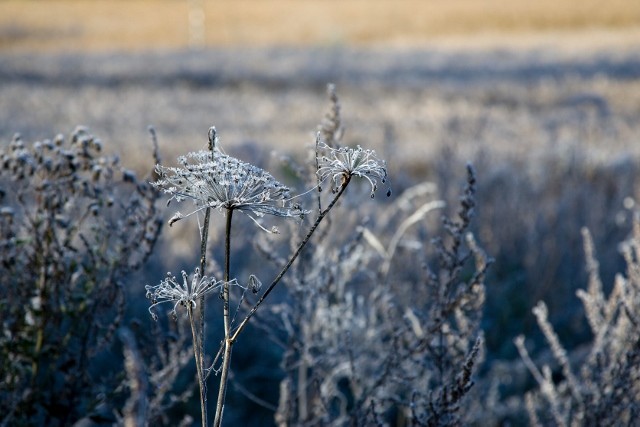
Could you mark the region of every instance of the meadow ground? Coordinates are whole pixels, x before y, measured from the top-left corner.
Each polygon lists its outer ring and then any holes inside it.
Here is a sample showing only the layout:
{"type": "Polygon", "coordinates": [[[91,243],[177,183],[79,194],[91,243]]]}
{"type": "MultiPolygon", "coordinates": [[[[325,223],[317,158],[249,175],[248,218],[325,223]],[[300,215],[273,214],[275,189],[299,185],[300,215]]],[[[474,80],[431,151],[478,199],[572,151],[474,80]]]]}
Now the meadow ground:
{"type": "Polygon", "coordinates": [[[215,2],[203,2],[211,20],[205,41],[213,47],[187,50],[186,26],[170,25],[173,18],[186,15],[187,2],[42,2],[9,1],[0,3],[2,50],[0,57],[0,139],[5,143],[18,131],[25,140],[38,140],[69,132],[77,125],[87,125],[111,150],[121,153],[129,166],[143,173],[149,166],[150,147],[146,129],[150,124],[156,128],[165,160],[205,146],[208,126],[216,125],[225,148],[268,162],[272,151],[301,155],[313,144],[316,125],[328,106],[324,88],[328,82],[336,83],[349,143],[376,148],[389,160],[390,174],[398,191],[415,180],[434,179],[451,197],[459,188],[452,186],[468,161],[476,163],[486,201],[480,200],[480,236],[494,256],[528,250],[516,267],[530,270],[529,285],[538,298],[547,295],[560,279],[570,281],[572,290],[581,276],[579,228],[586,225],[607,242],[605,270],[612,274],[619,260],[614,243],[627,230],[628,223],[617,221],[625,210],[621,201],[637,194],[629,176],[640,153],[640,58],[637,2],[614,2],[604,11],[587,2],[577,13],[571,2],[511,2],[507,9],[488,3],[485,13],[477,13],[470,2],[401,2],[401,8],[384,1],[369,3],[367,21],[355,17],[365,4],[357,1],[341,2],[341,8],[318,8],[318,2],[253,2],[215,2]],[[340,29],[337,39],[322,39],[333,32],[330,22],[340,29]],[[280,21],[298,15],[297,26],[280,21]]]}
{"type": "MultiPolygon", "coordinates": [[[[303,156],[313,143],[317,124],[327,110],[326,83],[335,83],[340,96],[347,144],[375,148],[388,162],[394,194],[423,179],[435,180],[443,197],[454,207],[468,161],[476,166],[479,183],[476,236],[495,261],[487,281],[487,318],[484,324],[490,360],[516,357],[512,338],[522,332],[534,337],[537,329],[530,310],[538,300],[545,300],[562,339],[575,346],[589,339],[575,290],[586,284],[580,227],[592,229],[607,290],[615,273],[625,269],[616,245],[629,234],[632,212],[637,209],[640,148],[640,1],[609,2],[604,10],[599,2],[583,1],[578,12],[569,0],[534,2],[514,1],[506,8],[483,3],[491,12],[478,13],[478,2],[417,2],[354,1],[340,2],[340,9],[317,6],[320,2],[294,1],[257,2],[237,1],[203,2],[210,20],[204,47],[189,50],[187,25],[174,25],[177,15],[186,21],[188,3],[175,1],[91,2],[0,1],[0,144],[7,144],[17,131],[29,142],[71,132],[76,125],[86,125],[103,141],[107,150],[120,153],[125,164],[141,173],[150,168],[151,150],[146,126],[156,127],[164,160],[206,146],[206,129],[215,124],[227,152],[263,165],[273,160],[272,151],[303,156]],[[370,14],[365,21],[358,14],[365,6],[370,14]]],[[[163,268],[174,269],[183,259],[168,253],[163,268]]]]}

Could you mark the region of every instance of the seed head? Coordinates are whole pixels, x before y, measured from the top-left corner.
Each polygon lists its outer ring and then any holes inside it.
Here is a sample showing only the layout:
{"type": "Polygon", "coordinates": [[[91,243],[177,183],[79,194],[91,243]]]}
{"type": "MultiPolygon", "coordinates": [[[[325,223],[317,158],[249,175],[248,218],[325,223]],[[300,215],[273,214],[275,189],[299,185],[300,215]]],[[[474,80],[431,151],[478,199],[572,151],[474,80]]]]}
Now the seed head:
{"type": "MultiPolygon", "coordinates": [[[[196,209],[187,215],[175,215],[170,222],[174,222],[206,208],[215,208],[219,210],[240,210],[257,222],[253,215],[261,218],[264,214],[282,217],[296,217],[306,213],[291,204],[290,189],[279,182],[271,175],[262,169],[221,152],[216,137],[211,151],[203,151],[193,152],[178,158],[181,167],[166,167],[158,164],[155,169],[160,178],[151,184],[172,196],[170,200],[180,201],[191,198],[196,204],[196,209]]],[[[209,138],[212,139],[210,130],[209,138]]]]}
{"type": "Polygon", "coordinates": [[[153,319],[157,321],[157,315],[153,312],[153,308],[158,305],[167,302],[175,302],[174,307],[171,312],[174,317],[178,317],[176,310],[178,306],[182,306],[187,307],[189,304],[192,308],[196,308],[196,301],[207,294],[220,288],[224,282],[215,280],[213,277],[201,276],[197,267],[190,281],[186,272],[182,270],[182,283],[179,283],[173,274],[167,272],[167,277],[161,281],[159,285],[153,286],[149,285],[145,286],[147,298],[152,302],[149,311],[153,319]]]}
{"type": "MultiPolygon", "coordinates": [[[[317,142],[318,152],[325,152],[325,155],[318,155],[318,168],[317,173],[321,182],[330,178],[333,192],[337,192],[346,181],[354,176],[366,179],[371,186],[371,197],[373,198],[374,194],[377,189],[377,179],[385,184],[387,178],[386,163],[378,158],[374,150],[364,149],[359,146],[355,149],[346,147],[336,148],[332,148],[322,142],[317,142]]],[[[386,193],[389,197],[390,192],[386,193]]]]}

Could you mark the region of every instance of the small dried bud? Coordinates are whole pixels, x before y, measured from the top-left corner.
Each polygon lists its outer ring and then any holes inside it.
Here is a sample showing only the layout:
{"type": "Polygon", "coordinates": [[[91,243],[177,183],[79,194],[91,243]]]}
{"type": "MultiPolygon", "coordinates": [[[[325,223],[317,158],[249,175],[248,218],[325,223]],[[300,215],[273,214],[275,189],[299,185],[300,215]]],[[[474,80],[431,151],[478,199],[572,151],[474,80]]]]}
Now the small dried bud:
{"type": "Polygon", "coordinates": [[[260,280],[255,275],[251,274],[249,278],[249,282],[248,286],[254,294],[257,294],[260,290],[262,286],[262,284],[260,280]]]}
{"type": "Polygon", "coordinates": [[[182,219],[183,217],[183,216],[180,212],[176,212],[172,218],[170,219],[168,223],[170,227],[176,222],[182,219]]]}

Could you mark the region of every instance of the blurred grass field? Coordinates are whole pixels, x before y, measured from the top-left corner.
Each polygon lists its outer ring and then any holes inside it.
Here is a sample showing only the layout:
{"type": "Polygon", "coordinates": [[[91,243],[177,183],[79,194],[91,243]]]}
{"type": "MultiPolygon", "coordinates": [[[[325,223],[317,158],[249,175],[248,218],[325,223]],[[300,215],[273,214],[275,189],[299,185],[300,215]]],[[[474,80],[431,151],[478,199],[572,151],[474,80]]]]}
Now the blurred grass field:
{"type": "Polygon", "coordinates": [[[203,36],[205,46],[328,45],[421,45],[427,43],[453,42],[463,46],[485,41],[511,42],[546,36],[553,42],[559,34],[573,36],[575,40],[590,44],[614,37],[622,38],[626,43],[635,44],[640,38],[640,2],[633,0],[613,0],[605,2],[597,0],[545,0],[532,2],[527,0],[457,0],[451,1],[429,0],[403,0],[399,1],[371,0],[320,1],[304,0],[142,0],[122,1],[100,0],[9,0],[0,2],[0,51],[101,51],[181,48],[189,45],[189,13],[204,12],[206,26],[203,36]]]}

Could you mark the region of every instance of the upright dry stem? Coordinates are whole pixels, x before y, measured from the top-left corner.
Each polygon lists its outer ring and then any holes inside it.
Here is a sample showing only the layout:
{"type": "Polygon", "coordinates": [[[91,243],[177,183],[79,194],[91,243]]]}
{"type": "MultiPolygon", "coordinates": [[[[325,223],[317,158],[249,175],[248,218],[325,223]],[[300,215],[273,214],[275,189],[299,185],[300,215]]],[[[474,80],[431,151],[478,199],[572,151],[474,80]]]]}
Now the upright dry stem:
{"type": "Polygon", "coordinates": [[[224,273],[223,296],[224,341],[224,349],[219,389],[214,422],[214,427],[220,427],[223,414],[227,383],[233,342],[230,336],[231,329],[230,322],[229,295],[230,265],[230,243],[231,233],[232,209],[227,209],[227,216],[225,236],[225,262],[224,273]]]}
{"type": "Polygon", "coordinates": [[[200,390],[201,415],[202,421],[202,426],[205,427],[207,426],[206,390],[204,373],[202,344],[199,337],[193,310],[193,305],[189,303],[187,306],[188,315],[192,333],[194,356],[197,372],[198,381],[200,390]]]}
{"type": "MultiPolygon", "coordinates": [[[[199,333],[199,340],[197,344],[200,357],[200,375],[203,376],[199,378],[201,403],[203,418],[202,423],[204,427],[208,424],[207,415],[207,400],[206,379],[204,367],[205,363],[204,357],[205,345],[205,299],[204,295],[200,298],[199,305],[200,326],[199,333]]],[[[205,216],[201,236],[201,249],[200,270],[204,277],[206,264],[206,254],[208,235],[210,212],[210,208],[205,209],[205,216]]]]}
{"type": "MultiPolygon", "coordinates": [[[[199,316],[200,318],[199,329],[196,334],[192,310],[188,313],[192,327],[194,351],[197,367],[198,378],[200,393],[200,398],[202,421],[202,426],[206,427],[208,424],[207,399],[205,368],[204,354],[205,346],[205,298],[203,294],[199,301],[199,316]]],[[[205,275],[206,261],[206,255],[210,217],[210,208],[206,208],[205,213],[204,220],[201,231],[201,244],[200,271],[203,276],[205,275]]],[[[209,131],[209,148],[212,157],[215,155],[215,132],[209,131]]]]}

